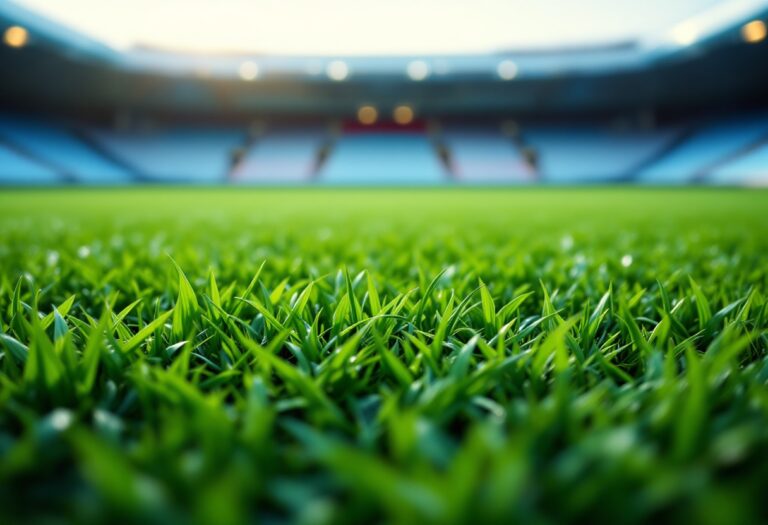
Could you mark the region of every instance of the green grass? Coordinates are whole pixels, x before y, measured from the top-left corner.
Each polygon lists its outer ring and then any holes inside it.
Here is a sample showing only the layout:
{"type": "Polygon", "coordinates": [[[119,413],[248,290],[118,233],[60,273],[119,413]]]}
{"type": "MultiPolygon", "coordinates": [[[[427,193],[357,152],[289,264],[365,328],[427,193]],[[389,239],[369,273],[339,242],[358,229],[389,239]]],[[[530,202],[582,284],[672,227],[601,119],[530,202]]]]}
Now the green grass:
{"type": "Polygon", "coordinates": [[[752,523],[768,520],[763,503],[768,464],[768,193],[755,191],[604,189],[558,190],[271,191],[158,189],[144,190],[2,191],[0,206],[0,522],[283,523],[657,522],[752,523]]]}

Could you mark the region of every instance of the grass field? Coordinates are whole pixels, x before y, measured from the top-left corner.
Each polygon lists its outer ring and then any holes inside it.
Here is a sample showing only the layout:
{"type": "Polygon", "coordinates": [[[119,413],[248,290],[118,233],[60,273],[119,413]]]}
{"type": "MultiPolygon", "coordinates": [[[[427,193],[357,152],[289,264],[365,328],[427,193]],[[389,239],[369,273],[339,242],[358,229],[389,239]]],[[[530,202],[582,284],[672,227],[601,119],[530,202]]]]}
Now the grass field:
{"type": "Polygon", "coordinates": [[[612,522],[755,523],[768,521],[764,499],[768,462],[768,192],[705,189],[339,190],[156,189],[1,191],[0,202],[0,522],[275,523],[499,523],[612,522]]]}

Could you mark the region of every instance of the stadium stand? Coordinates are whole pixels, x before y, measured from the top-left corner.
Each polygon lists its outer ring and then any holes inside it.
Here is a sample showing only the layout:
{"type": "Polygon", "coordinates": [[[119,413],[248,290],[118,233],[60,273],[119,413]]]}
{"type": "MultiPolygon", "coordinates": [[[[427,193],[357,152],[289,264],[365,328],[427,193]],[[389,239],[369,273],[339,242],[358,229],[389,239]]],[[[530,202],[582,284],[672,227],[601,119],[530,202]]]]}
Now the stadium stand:
{"type": "Polygon", "coordinates": [[[594,125],[536,125],[526,128],[523,132],[523,140],[538,152],[540,176],[543,182],[563,184],[585,182],[602,182],[630,180],[636,167],[664,148],[676,135],[677,131],[670,129],[639,131],[627,130],[614,130],[594,125]]]}
{"type": "Polygon", "coordinates": [[[49,122],[36,118],[0,116],[0,145],[3,154],[0,164],[0,184],[122,184],[137,181],[168,183],[302,184],[312,181],[329,184],[493,184],[609,182],[614,181],[654,184],[679,184],[693,181],[716,184],[765,184],[768,167],[768,116],[762,114],[708,120],[705,125],[688,123],[654,130],[620,130],[596,125],[534,124],[523,127],[519,138],[500,132],[500,126],[447,124],[437,135],[420,130],[347,131],[337,138],[324,125],[273,126],[249,141],[246,127],[218,127],[214,125],[125,131],[88,127],[76,132],[54,121],[49,122]],[[525,155],[531,149],[537,163],[525,155]]]}
{"type": "Polygon", "coordinates": [[[564,184],[613,182],[747,184],[764,183],[768,162],[763,141],[768,137],[768,44],[765,28],[768,10],[763,1],[722,2],[679,25],[612,43],[557,48],[521,49],[419,57],[424,76],[409,74],[415,56],[287,56],[250,53],[202,54],[144,47],[115,49],[13,2],[0,2],[0,30],[22,25],[29,36],[20,45],[0,44],[0,66],[9,73],[0,84],[0,184],[98,184],[142,182],[185,183],[297,184],[310,181],[325,184],[517,184],[529,182],[564,184]],[[347,129],[337,138],[325,126],[337,122],[350,123],[365,104],[379,111],[378,128],[347,129]],[[399,125],[388,111],[405,103],[412,108],[414,121],[437,123],[440,132],[399,125]],[[498,125],[506,120],[522,123],[513,135],[502,133],[498,125]],[[270,123],[257,137],[247,131],[255,120],[270,123]],[[647,111],[649,121],[615,127],[606,122],[629,122],[647,111]],[[295,122],[320,123],[313,126],[280,127],[295,122]],[[758,34],[744,32],[750,23],[759,26],[758,34]]]}
{"type": "Polygon", "coordinates": [[[0,183],[5,184],[20,184],[29,185],[54,184],[63,182],[61,177],[53,170],[36,162],[0,143],[0,183]]]}
{"type": "Polygon", "coordinates": [[[132,178],[130,173],[106,159],[62,126],[42,120],[3,115],[0,119],[0,135],[4,140],[45,161],[49,165],[56,166],[60,172],[68,174],[74,181],[91,184],[109,184],[130,182],[132,178]]]}
{"type": "Polygon", "coordinates": [[[205,127],[185,127],[142,132],[138,131],[126,132],[92,128],[88,134],[91,139],[127,165],[131,165],[145,180],[155,182],[180,182],[213,183],[226,181],[231,165],[231,153],[243,145],[246,139],[245,129],[205,127]]]}
{"type": "Polygon", "coordinates": [[[419,185],[438,184],[448,180],[448,176],[438,159],[434,146],[424,133],[411,133],[361,132],[344,134],[339,138],[326,164],[319,174],[319,182],[327,184],[390,184],[419,185]]]}
{"type": "Polygon", "coordinates": [[[535,181],[534,171],[524,158],[520,150],[510,137],[503,135],[497,126],[468,127],[452,126],[444,130],[441,137],[451,156],[451,167],[455,180],[462,183],[482,184],[493,183],[527,183],[535,181]]]}
{"type": "MultiPolygon", "coordinates": [[[[706,177],[707,172],[723,160],[742,151],[763,138],[768,134],[768,115],[741,115],[710,122],[699,127],[688,139],[655,163],[637,175],[637,180],[644,183],[663,184],[679,184],[706,177]]],[[[726,178],[732,183],[738,183],[741,179],[731,176],[726,178]]]]}
{"type": "Polygon", "coordinates": [[[319,127],[303,127],[301,128],[269,130],[256,139],[255,143],[248,149],[243,158],[231,174],[231,181],[237,183],[289,184],[307,182],[314,174],[318,158],[318,152],[327,139],[325,130],[319,127]]]}

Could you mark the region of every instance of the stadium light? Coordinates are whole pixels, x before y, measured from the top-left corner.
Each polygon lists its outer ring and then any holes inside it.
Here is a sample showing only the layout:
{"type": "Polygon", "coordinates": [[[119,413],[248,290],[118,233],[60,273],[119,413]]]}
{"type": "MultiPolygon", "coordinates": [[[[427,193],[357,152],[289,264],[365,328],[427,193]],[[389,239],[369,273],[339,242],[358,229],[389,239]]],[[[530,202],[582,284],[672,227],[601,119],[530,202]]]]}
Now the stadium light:
{"type": "Polygon", "coordinates": [[[410,106],[406,105],[400,105],[395,108],[393,112],[393,118],[396,123],[400,125],[407,125],[411,123],[414,118],[414,111],[410,106]]]}
{"type": "Polygon", "coordinates": [[[672,29],[671,36],[674,42],[681,46],[688,46],[694,43],[699,38],[699,31],[695,24],[691,22],[683,22],[672,29]]]}
{"type": "Polygon", "coordinates": [[[344,81],[348,77],[349,73],[349,68],[347,64],[343,61],[339,60],[334,60],[327,65],[326,70],[326,74],[331,80],[339,82],[344,81]]]}
{"type": "Polygon", "coordinates": [[[502,60],[497,66],[497,73],[500,78],[507,81],[512,80],[517,76],[518,70],[518,66],[514,61],[510,60],[502,60]]]}
{"type": "Polygon", "coordinates": [[[357,117],[359,122],[364,125],[372,125],[377,121],[378,117],[378,112],[375,107],[368,105],[359,108],[357,113],[357,117]]]}
{"type": "Polygon", "coordinates": [[[238,71],[240,78],[245,81],[252,81],[256,79],[259,75],[259,67],[255,62],[251,61],[245,61],[240,64],[238,71]]]}
{"type": "Polygon", "coordinates": [[[414,60],[407,65],[406,71],[409,78],[413,81],[421,81],[427,78],[430,72],[429,65],[425,62],[421,60],[414,60]]]}
{"type": "Polygon", "coordinates": [[[745,24],[741,29],[741,35],[745,42],[752,44],[761,42],[766,38],[768,31],[765,23],[761,20],[754,20],[745,24]]]}
{"type": "Polygon", "coordinates": [[[28,42],[28,31],[24,28],[20,26],[10,26],[4,33],[4,41],[7,46],[14,48],[23,48],[28,42]]]}

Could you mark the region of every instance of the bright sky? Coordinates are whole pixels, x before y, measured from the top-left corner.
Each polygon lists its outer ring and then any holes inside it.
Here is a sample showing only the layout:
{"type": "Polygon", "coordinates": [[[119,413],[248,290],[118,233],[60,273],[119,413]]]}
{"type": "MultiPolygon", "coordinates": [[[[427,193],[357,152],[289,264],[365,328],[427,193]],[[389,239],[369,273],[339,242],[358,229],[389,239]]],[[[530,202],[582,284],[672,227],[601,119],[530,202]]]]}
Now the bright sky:
{"type": "Polygon", "coordinates": [[[210,52],[235,51],[313,55],[400,54],[430,54],[489,51],[498,49],[551,46],[620,40],[665,29],[707,8],[727,0],[292,0],[15,0],[23,5],[120,49],[139,44],[182,50],[210,52]]]}

